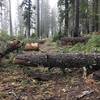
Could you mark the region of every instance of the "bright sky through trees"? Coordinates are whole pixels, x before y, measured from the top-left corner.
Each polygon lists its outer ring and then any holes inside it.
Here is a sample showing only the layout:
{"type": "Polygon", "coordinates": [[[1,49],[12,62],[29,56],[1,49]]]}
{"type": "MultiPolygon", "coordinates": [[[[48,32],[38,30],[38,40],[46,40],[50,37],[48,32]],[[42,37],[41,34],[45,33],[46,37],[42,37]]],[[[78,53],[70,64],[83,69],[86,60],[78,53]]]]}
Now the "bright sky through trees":
{"type": "MultiPolygon", "coordinates": [[[[17,16],[16,12],[17,13],[16,7],[17,9],[17,1],[19,1],[20,4],[22,0],[15,0],[11,0],[12,10],[12,20],[15,21],[17,16]]],[[[56,7],[57,5],[57,1],[59,0],[49,0],[50,6],[52,8],[56,7]]],[[[31,0],[33,1],[35,0],[31,0]]]]}
{"type": "MultiPolygon", "coordinates": [[[[11,4],[12,16],[12,20],[13,28],[16,26],[17,22],[17,4],[22,2],[22,0],[11,0],[11,4]]],[[[57,1],[59,0],[49,0],[49,2],[51,9],[54,8],[58,7],[57,6],[57,1]]],[[[35,1],[33,0],[32,0],[33,2],[35,1]]]]}
{"type": "Polygon", "coordinates": [[[51,8],[56,7],[57,1],[59,0],[49,0],[51,8]]]}

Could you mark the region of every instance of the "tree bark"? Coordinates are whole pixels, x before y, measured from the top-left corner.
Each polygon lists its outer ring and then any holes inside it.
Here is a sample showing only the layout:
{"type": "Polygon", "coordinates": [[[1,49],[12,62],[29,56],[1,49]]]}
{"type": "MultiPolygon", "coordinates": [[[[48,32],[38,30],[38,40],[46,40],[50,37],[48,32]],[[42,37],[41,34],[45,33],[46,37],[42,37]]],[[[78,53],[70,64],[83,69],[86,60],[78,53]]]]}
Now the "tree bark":
{"type": "Polygon", "coordinates": [[[30,37],[30,35],[31,23],[30,24],[31,20],[30,12],[31,8],[31,3],[30,2],[32,1],[29,0],[28,4],[29,2],[28,7],[29,5],[28,10],[28,37],[30,37]]]}
{"type": "Polygon", "coordinates": [[[76,4],[75,8],[76,12],[75,19],[75,26],[74,33],[74,37],[78,37],[80,35],[79,28],[79,17],[80,19],[79,14],[80,6],[80,2],[79,1],[81,0],[75,0],[75,6],[76,4]]]}
{"type": "Polygon", "coordinates": [[[99,29],[99,0],[96,0],[95,3],[95,29],[97,33],[99,29]]]}
{"type": "Polygon", "coordinates": [[[100,54],[68,54],[64,53],[60,54],[56,53],[58,54],[48,54],[42,53],[39,53],[35,54],[22,54],[17,56],[14,61],[15,64],[24,65],[34,66],[38,66],[38,65],[51,68],[54,67],[63,68],[61,69],[68,68],[80,68],[86,66],[88,69],[88,67],[98,65],[99,67],[96,68],[99,69],[100,69],[100,58],[100,54]]]}
{"type": "Polygon", "coordinates": [[[92,29],[93,32],[98,32],[99,28],[99,0],[93,0],[93,16],[92,29]]]}
{"type": "Polygon", "coordinates": [[[69,16],[68,4],[68,0],[65,0],[65,27],[64,32],[67,37],[68,35],[68,21],[69,17],[68,14],[69,16]]]}
{"type": "Polygon", "coordinates": [[[10,34],[12,37],[13,33],[12,24],[12,20],[11,7],[11,0],[9,0],[9,17],[10,29],[10,34]]]}
{"type": "Polygon", "coordinates": [[[40,0],[37,0],[37,36],[40,37],[40,0]]]}
{"type": "Polygon", "coordinates": [[[84,43],[84,44],[88,42],[89,38],[90,37],[64,37],[60,39],[62,45],[66,45],[70,43],[71,45],[75,45],[77,43],[84,43]]]}

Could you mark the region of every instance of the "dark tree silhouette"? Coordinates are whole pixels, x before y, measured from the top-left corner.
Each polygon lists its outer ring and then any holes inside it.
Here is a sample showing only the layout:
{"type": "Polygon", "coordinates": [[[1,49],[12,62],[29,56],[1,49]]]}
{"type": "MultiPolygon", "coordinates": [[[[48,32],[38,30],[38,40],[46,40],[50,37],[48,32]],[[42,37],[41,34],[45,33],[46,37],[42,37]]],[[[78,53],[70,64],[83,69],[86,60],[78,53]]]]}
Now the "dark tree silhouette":
{"type": "Polygon", "coordinates": [[[79,28],[79,19],[80,19],[79,15],[80,3],[79,1],[81,0],[75,0],[75,6],[76,4],[75,8],[76,12],[75,19],[75,26],[74,33],[74,37],[78,37],[80,35],[79,28]]]}

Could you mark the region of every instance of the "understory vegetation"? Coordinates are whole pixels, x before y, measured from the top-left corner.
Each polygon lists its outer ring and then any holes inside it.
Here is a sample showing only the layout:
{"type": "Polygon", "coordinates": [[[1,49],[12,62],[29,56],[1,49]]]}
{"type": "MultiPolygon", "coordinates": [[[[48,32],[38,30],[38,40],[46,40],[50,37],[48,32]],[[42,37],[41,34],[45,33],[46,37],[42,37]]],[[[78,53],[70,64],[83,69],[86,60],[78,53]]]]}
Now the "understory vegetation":
{"type": "MultiPolygon", "coordinates": [[[[7,55],[3,60],[0,67],[0,73],[1,77],[0,78],[1,82],[0,83],[0,99],[3,100],[16,100],[16,98],[20,98],[22,100],[66,100],[75,100],[78,98],[80,98],[80,95],[84,92],[86,92],[85,96],[83,95],[81,100],[86,100],[86,98],[92,99],[95,100],[95,98],[99,98],[99,93],[94,91],[96,91],[96,88],[99,92],[100,85],[99,82],[95,83],[95,87],[93,84],[93,87],[89,78],[90,83],[86,84],[82,77],[82,72],[83,74],[82,68],[70,69],[66,69],[66,74],[67,75],[63,76],[62,71],[58,68],[53,68],[50,72],[48,69],[41,66],[37,67],[33,66],[24,66],[16,65],[13,63],[14,57],[15,57],[17,53],[10,53],[10,55],[7,55]],[[42,77],[38,77],[37,79],[36,75],[40,75],[42,77]],[[37,73],[39,74],[34,74],[37,73]]],[[[40,45],[41,50],[45,52],[49,52],[53,53],[57,52],[74,53],[95,53],[100,52],[100,36],[98,35],[92,35],[89,40],[86,44],[78,43],[74,45],[59,46],[58,42],[52,42],[52,39],[48,39],[45,44],[40,45]]],[[[1,35],[0,37],[1,41],[0,42],[2,44],[2,48],[4,51],[7,47],[6,48],[7,42],[8,42],[13,39],[16,38],[19,40],[20,40],[25,43],[36,42],[36,37],[28,38],[11,37],[8,35],[4,35],[6,36],[1,35]]]]}
{"type": "Polygon", "coordinates": [[[73,46],[67,47],[69,46],[64,47],[64,52],[73,53],[100,53],[100,35],[92,35],[88,42],[86,44],[78,43],[73,46]]]}

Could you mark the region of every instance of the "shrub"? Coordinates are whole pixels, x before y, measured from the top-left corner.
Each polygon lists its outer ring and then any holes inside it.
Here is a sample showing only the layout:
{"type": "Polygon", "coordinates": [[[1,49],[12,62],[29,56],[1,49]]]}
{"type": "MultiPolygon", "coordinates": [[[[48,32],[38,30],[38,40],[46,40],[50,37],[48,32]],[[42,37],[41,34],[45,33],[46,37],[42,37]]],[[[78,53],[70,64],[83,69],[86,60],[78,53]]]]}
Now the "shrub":
{"type": "Polygon", "coordinates": [[[91,45],[95,47],[100,47],[100,35],[93,35],[90,40],[89,40],[87,44],[91,45]]]}

